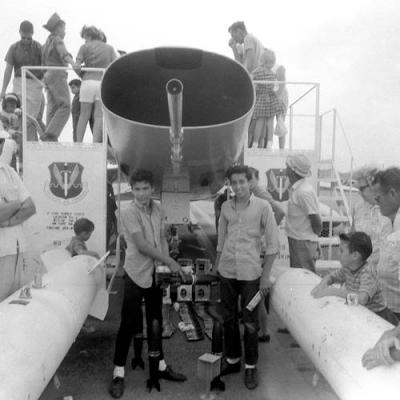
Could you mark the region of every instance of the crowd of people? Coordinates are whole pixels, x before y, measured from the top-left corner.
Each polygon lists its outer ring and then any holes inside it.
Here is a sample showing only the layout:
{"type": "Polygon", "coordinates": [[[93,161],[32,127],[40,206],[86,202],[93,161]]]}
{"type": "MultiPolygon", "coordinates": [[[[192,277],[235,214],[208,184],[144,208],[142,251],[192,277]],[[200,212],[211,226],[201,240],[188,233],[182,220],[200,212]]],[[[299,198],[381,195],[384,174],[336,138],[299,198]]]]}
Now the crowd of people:
{"type": "Polygon", "coordinates": [[[34,29],[33,24],[25,19],[20,25],[19,33],[21,39],[10,46],[5,58],[6,66],[0,96],[2,100],[1,124],[0,129],[9,133],[9,140],[14,140],[21,152],[22,115],[21,110],[22,88],[22,66],[36,67],[27,71],[26,78],[27,141],[58,141],[59,137],[71,115],[73,119],[73,141],[82,143],[88,122],[90,122],[94,142],[101,142],[103,137],[102,126],[102,112],[100,100],[100,84],[103,70],[117,57],[117,53],[112,46],[108,44],[104,32],[94,26],[83,26],[80,33],[84,43],[80,48],[75,59],[68,50],[64,40],[66,33],[66,23],[55,12],[43,26],[49,33],[46,42],[42,45],[33,39],[34,29]],[[73,79],[68,84],[68,74],[65,67],[72,67],[80,79],[73,79]],[[7,92],[11,79],[13,73],[12,92],[7,92]],[[71,105],[70,90],[75,95],[71,105]],[[46,109],[46,123],[43,122],[43,114],[46,109]],[[46,93],[47,101],[45,101],[44,92],[46,93]]]}
{"type": "MultiPolygon", "coordinates": [[[[25,65],[36,66],[71,66],[81,78],[68,81],[64,69],[32,70],[27,77],[28,140],[57,141],[72,111],[74,141],[81,142],[89,122],[95,143],[102,140],[102,119],[99,94],[102,71],[81,68],[106,68],[117,56],[102,31],[92,26],[84,26],[80,34],[86,43],[81,46],[75,61],[64,44],[65,22],[54,13],[44,26],[50,33],[44,46],[33,40],[33,26],[28,20],[20,24],[21,40],[10,47],[6,57],[6,67],[1,94],[2,101],[0,139],[0,302],[20,286],[25,246],[22,223],[35,214],[35,204],[15,170],[9,166],[20,142],[21,117],[17,110],[21,107],[21,67],[25,65]],[[44,102],[43,86],[47,95],[46,125],[42,121],[44,102]],[[6,92],[14,70],[13,93],[6,92]],[[70,90],[74,95],[71,110],[70,90]]],[[[226,178],[230,188],[216,204],[216,225],[218,236],[216,267],[220,277],[221,293],[220,313],[224,326],[225,352],[221,367],[221,376],[239,372],[241,368],[241,337],[239,327],[239,301],[241,306],[244,331],[244,385],[251,390],[258,386],[257,364],[260,321],[263,325],[264,304],[251,310],[245,307],[258,292],[265,296],[271,286],[270,272],[279,248],[278,226],[285,215],[283,209],[258,182],[258,171],[247,166],[237,165],[227,169],[226,178]]],[[[359,303],[396,326],[393,330],[386,332],[374,347],[365,354],[362,361],[367,368],[394,362],[389,350],[394,347],[400,349],[400,168],[393,167],[382,170],[368,166],[356,171],[354,177],[363,201],[354,209],[352,230],[340,232],[340,269],[326,276],[310,293],[316,298],[333,295],[345,298],[354,295],[359,303]],[[341,288],[332,287],[333,282],[342,284],[341,288]]],[[[154,262],[160,262],[169,267],[173,273],[182,274],[182,268],[169,254],[162,209],[152,198],[154,184],[152,172],[138,169],[129,178],[134,200],[121,214],[121,229],[126,242],[124,296],[114,355],[114,369],[109,391],[112,397],[121,398],[125,387],[125,366],[132,338],[141,350],[142,329],[141,307],[144,299],[149,339],[153,333],[151,329],[154,319],[162,326],[162,289],[155,283],[154,262]]],[[[271,81],[256,84],[256,102],[249,132],[249,147],[272,148],[273,133],[278,135],[280,148],[284,147],[286,129],[284,125],[288,99],[285,84],[272,81],[285,82],[285,67],[276,65],[275,54],[248,32],[243,22],[237,22],[229,27],[230,43],[235,59],[242,63],[256,81],[271,81]]],[[[290,186],[285,228],[289,243],[290,267],[307,269],[314,272],[318,253],[318,240],[322,227],[317,195],[309,179],[311,168],[310,160],[304,154],[290,154],[286,160],[286,171],[290,186]]],[[[67,248],[72,256],[84,254],[99,257],[87,248],[86,243],[95,228],[91,221],[82,218],[73,225],[75,234],[67,248]]],[[[174,370],[165,362],[161,342],[157,366],[159,378],[180,382],[186,380],[186,376],[174,370]]],[[[132,368],[140,361],[139,357],[132,362],[132,368]]]]}
{"type": "Polygon", "coordinates": [[[286,78],[286,72],[284,66],[277,64],[275,53],[271,50],[264,47],[260,40],[250,33],[248,33],[244,21],[239,21],[232,24],[228,30],[231,36],[229,43],[233,53],[234,58],[244,66],[251,75],[255,83],[256,96],[254,109],[248,134],[248,148],[261,148],[272,149],[274,135],[279,138],[279,149],[285,148],[285,138],[287,134],[287,129],[284,121],[286,116],[288,105],[288,92],[285,84],[286,78]],[[274,83],[276,81],[281,83],[274,83]]]}

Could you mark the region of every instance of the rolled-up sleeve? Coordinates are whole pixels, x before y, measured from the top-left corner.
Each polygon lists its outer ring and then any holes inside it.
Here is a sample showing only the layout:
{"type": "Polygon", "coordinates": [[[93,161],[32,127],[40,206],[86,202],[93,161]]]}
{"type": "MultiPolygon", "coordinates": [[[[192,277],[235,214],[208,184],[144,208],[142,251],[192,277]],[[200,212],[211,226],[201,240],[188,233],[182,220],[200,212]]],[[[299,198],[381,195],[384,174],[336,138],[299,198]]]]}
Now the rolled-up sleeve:
{"type": "Polygon", "coordinates": [[[226,218],[224,209],[225,209],[227,203],[225,203],[225,206],[223,203],[219,220],[218,231],[218,237],[217,252],[221,252],[223,248],[226,236],[227,230],[227,218],[226,218]]]}
{"type": "Polygon", "coordinates": [[[273,212],[270,204],[266,204],[266,206],[263,211],[262,217],[262,221],[265,231],[264,235],[265,251],[265,255],[271,255],[279,253],[279,232],[273,212]]]}

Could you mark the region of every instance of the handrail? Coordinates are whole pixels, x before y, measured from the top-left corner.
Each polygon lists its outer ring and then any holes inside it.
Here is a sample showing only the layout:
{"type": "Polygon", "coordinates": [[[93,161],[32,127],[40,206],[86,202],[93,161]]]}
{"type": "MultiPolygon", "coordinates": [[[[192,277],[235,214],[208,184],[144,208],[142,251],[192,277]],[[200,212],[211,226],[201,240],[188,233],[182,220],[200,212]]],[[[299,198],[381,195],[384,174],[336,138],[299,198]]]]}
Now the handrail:
{"type": "MultiPolygon", "coordinates": [[[[75,70],[71,67],[65,66],[47,66],[43,65],[41,66],[23,66],[22,69],[29,70],[62,70],[60,71],[69,70],[75,70]]],[[[105,71],[105,68],[82,67],[81,67],[80,70],[90,72],[105,71]]]]}
{"type": "Polygon", "coordinates": [[[254,80],[253,83],[258,84],[265,84],[263,85],[272,84],[276,84],[297,85],[312,85],[312,87],[310,88],[304,93],[290,104],[289,107],[294,105],[303,98],[314,89],[319,86],[319,84],[315,82],[301,82],[287,81],[267,80],[254,80]]]}
{"type": "MultiPolygon", "coordinates": [[[[21,100],[22,110],[22,134],[23,143],[27,142],[27,118],[28,116],[26,112],[26,93],[27,89],[26,80],[28,75],[36,81],[40,83],[43,88],[47,86],[30,71],[34,70],[49,71],[49,70],[56,71],[72,71],[76,72],[76,70],[69,66],[22,66],[21,70],[22,86],[22,96],[21,100]]],[[[106,68],[98,68],[82,67],[79,71],[86,72],[104,72],[106,68]]],[[[105,127],[103,121],[103,136],[102,140],[103,146],[106,146],[107,140],[105,127]]]]}
{"type": "Polygon", "coordinates": [[[349,204],[347,201],[347,198],[344,192],[344,189],[341,181],[340,176],[334,165],[332,165],[332,168],[334,172],[336,180],[338,184],[339,190],[340,191],[344,206],[345,210],[347,215],[346,215],[350,224],[352,223],[351,219],[351,215],[350,211],[349,204]]]}

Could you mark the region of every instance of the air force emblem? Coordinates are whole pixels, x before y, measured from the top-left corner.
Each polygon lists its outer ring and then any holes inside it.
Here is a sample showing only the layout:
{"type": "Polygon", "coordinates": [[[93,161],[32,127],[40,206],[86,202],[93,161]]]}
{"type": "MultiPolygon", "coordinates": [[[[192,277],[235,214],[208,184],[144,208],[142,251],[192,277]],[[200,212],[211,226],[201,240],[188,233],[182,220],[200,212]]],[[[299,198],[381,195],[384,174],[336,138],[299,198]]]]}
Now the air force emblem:
{"type": "Polygon", "coordinates": [[[266,172],[267,177],[268,181],[268,190],[272,196],[274,200],[282,202],[288,200],[289,196],[289,192],[288,191],[290,183],[288,178],[286,175],[286,169],[281,169],[275,168],[277,169],[271,169],[266,172]]]}
{"type": "Polygon", "coordinates": [[[49,165],[50,177],[49,189],[52,194],[57,197],[65,200],[75,198],[79,196],[83,190],[82,179],[83,166],[81,164],[73,162],[68,163],[66,162],[54,162],[49,165]]]}

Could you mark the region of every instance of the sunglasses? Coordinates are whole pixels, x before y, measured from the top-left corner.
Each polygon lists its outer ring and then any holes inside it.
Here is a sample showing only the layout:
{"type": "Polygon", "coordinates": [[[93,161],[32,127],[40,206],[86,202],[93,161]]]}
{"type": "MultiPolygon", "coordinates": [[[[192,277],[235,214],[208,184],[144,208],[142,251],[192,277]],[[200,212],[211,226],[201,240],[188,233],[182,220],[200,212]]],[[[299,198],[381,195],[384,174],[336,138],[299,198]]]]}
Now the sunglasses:
{"type": "Polygon", "coordinates": [[[5,141],[5,139],[0,139],[0,144],[3,144],[5,141]]]}

